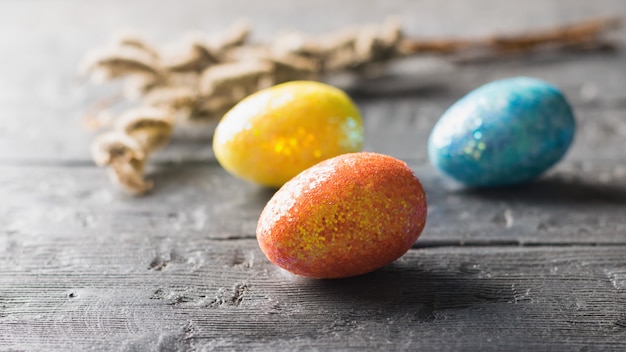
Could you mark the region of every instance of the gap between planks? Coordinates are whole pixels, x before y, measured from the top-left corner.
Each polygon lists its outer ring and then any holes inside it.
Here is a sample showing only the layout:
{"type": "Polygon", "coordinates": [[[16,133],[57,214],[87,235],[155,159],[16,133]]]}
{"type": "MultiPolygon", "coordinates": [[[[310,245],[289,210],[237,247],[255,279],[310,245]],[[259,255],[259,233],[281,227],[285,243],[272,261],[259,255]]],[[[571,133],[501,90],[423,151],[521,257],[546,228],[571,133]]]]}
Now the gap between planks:
{"type": "MultiPolygon", "coordinates": [[[[458,248],[469,247],[500,248],[499,247],[507,248],[511,247],[530,248],[542,247],[543,248],[561,248],[565,247],[572,248],[585,248],[592,247],[597,248],[626,247],[626,242],[535,242],[529,242],[514,240],[424,240],[419,240],[412,245],[411,249],[415,250],[435,248],[458,247],[458,248]]],[[[256,241],[256,236],[251,235],[247,236],[235,236],[220,238],[208,238],[207,241],[212,242],[256,241]]]]}

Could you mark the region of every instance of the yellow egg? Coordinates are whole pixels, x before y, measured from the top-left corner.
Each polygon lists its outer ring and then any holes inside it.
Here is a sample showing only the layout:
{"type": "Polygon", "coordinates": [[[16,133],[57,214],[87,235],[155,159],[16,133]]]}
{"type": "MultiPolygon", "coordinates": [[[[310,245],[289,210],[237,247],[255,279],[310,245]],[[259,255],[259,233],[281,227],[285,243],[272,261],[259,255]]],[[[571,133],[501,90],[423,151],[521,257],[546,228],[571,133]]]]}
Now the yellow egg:
{"type": "Polygon", "coordinates": [[[326,159],[342,154],[361,151],[364,135],[363,125],[358,109],[346,94],[337,88],[322,83],[310,81],[294,81],[267,88],[251,95],[241,101],[224,116],[216,128],[213,141],[213,147],[217,160],[229,172],[243,179],[266,186],[279,187],[302,171],[326,159]]]}

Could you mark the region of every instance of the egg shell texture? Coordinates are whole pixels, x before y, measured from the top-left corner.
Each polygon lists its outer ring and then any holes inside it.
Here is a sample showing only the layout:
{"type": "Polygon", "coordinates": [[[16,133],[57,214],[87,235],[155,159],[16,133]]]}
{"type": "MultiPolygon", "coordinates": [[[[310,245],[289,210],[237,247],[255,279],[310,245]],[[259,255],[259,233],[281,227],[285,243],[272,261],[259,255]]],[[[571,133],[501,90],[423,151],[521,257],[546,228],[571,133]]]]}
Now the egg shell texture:
{"type": "Polygon", "coordinates": [[[426,198],[420,182],[406,163],[392,157],[379,154],[362,152],[342,155],[322,162],[306,170],[285,184],[270,200],[261,214],[257,229],[257,239],[262,250],[273,263],[295,274],[318,278],[336,278],[360,275],[387,265],[408,251],[421,233],[425,225],[427,209],[426,198]]]}
{"type": "Polygon", "coordinates": [[[470,186],[484,187],[513,185],[531,180],[547,170],[563,157],[573,140],[575,131],[575,119],[570,106],[560,91],[553,86],[541,80],[524,77],[517,77],[492,82],[476,89],[461,99],[448,109],[436,124],[429,138],[429,157],[434,166],[458,181],[470,186]]]}
{"type": "Polygon", "coordinates": [[[243,179],[266,186],[279,187],[305,169],[321,161],[337,155],[360,151],[363,143],[364,130],[358,109],[344,92],[334,87],[322,83],[309,81],[294,81],[268,88],[251,95],[241,101],[224,116],[216,128],[212,147],[220,164],[229,172],[243,179]]]}

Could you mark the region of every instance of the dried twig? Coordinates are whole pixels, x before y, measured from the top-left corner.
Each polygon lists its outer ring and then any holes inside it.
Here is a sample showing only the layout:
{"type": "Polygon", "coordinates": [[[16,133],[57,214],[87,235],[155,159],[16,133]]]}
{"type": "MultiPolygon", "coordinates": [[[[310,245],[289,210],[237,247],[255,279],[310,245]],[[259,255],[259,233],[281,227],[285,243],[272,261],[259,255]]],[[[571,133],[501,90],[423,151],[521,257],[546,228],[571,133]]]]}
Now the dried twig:
{"type": "Polygon", "coordinates": [[[242,98],[260,89],[289,80],[320,79],[327,75],[342,71],[363,72],[375,65],[387,62],[395,58],[426,53],[444,55],[454,59],[462,58],[468,53],[481,52],[483,57],[499,57],[514,54],[534,52],[543,48],[594,50],[613,45],[601,36],[608,30],[619,27],[621,22],[618,18],[592,20],[555,28],[514,35],[472,39],[424,39],[406,38],[397,20],[390,19],[381,25],[350,28],[326,35],[310,36],[292,32],[277,36],[274,41],[262,44],[248,44],[250,29],[244,22],[237,23],[225,32],[212,36],[196,33],[188,35],[178,49],[160,49],[132,33],[118,34],[109,47],[88,54],[82,67],[83,73],[99,81],[125,78],[124,96],[129,100],[138,100],[143,107],[123,114],[117,121],[104,111],[92,115],[100,118],[88,120],[94,128],[114,121],[115,129],[97,138],[92,144],[92,155],[98,165],[108,166],[113,180],[132,194],[143,194],[153,186],[143,178],[144,166],[150,153],[168,142],[175,123],[216,120],[242,98]]]}

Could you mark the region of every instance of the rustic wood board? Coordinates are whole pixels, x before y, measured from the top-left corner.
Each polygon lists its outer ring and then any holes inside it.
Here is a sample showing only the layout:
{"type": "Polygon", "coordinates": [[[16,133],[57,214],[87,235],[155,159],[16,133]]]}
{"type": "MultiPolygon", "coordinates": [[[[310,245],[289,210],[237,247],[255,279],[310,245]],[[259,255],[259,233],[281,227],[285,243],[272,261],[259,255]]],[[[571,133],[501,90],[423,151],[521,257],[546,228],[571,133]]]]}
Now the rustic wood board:
{"type": "MultiPolygon", "coordinates": [[[[152,177],[158,186],[151,194],[138,198],[125,195],[111,186],[103,170],[88,166],[60,167],[0,167],[0,218],[0,233],[16,233],[20,236],[47,236],[52,233],[82,236],[86,234],[133,232],[138,230],[165,235],[173,232],[213,239],[254,239],[258,216],[274,191],[250,184],[232,177],[215,163],[202,165],[164,166],[154,169],[152,177]]],[[[581,163],[564,163],[535,183],[514,188],[488,191],[480,191],[465,189],[437,173],[427,162],[409,162],[426,189],[429,208],[427,226],[418,246],[507,244],[535,245],[546,244],[626,244],[624,214],[626,207],[626,166],[604,161],[581,163]]]]}
{"type": "MultiPolygon", "coordinates": [[[[365,82],[351,88],[350,92],[361,110],[365,122],[366,134],[365,149],[388,154],[405,159],[425,159],[428,136],[437,119],[455,101],[471,90],[491,80],[522,75],[545,79],[560,87],[573,105],[579,127],[575,143],[567,158],[582,160],[591,158],[624,159],[622,151],[626,149],[626,94],[620,82],[626,82],[626,51],[618,53],[592,54],[581,57],[563,57],[558,61],[523,64],[512,62],[504,62],[458,67],[449,72],[447,68],[422,82],[422,72],[410,80],[409,87],[401,91],[377,87],[379,81],[365,82]],[[571,74],[582,67],[583,71],[575,75],[571,74]]],[[[97,133],[86,130],[81,123],[88,106],[111,94],[93,86],[73,86],[76,91],[89,96],[76,101],[65,110],[50,108],[43,103],[29,106],[32,92],[25,90],[8,103],[0,105],[0,164],[90,162],[89,145],[97,133]]],[[[211,133],[213,124],[197,126],[202,133],[194,133],[193,138],[189,138],[189,128],[179,128],[171,145],[155,154],[155,160],[177,162],[194,161],[214,161],[211,146],[211,133]]],[[[416,60],[419,73],[426,68],[439,65],[416,60]]],[[[69,84],[67,74],[56,78],[59,84],[69,84]]],[[[34,76],[29,82],[14,81],[17,87],[34,84],[34,76]]],[[[59,88],[54,94],[79,94],[64,91],[71,88],[59,88]]],[[[395,84],[393,80],[381,86],[386,87],[395,84]]],[[[42,79],[53,79],[44,75],[42,79]]]]}
{"type": "MultiPolygon", "coordinates": [[[[257,40],[267,40],[282,30],[294,29],[312,33],[322,33],[338,29],[348,24],[379,23],[387,16],[397,15],[404,25],[408,34],[418,37],[463,36],[486,36],[494,32],[511,33],[599,16],[626,16],[626,8],[621,0],[524,2],[502,5],[498,0],[483,0],[451,6],[435,0],[419,1],[403,0],[367,2],[326,0],[296,4],[288,0],[274,0],[270,2],[237,1],[159,1],[158,6],[152,1],[58,1],[10,1],[0,3],[0,52],[6,53],[0,59],[0,162],[70,162],[90,160],[88,146],[94,135],[81,127],[81,120],[95,102],[118,91],[115,84],[101,87],[81,81],[78,71],[79,64],[87,51],[105,45],[114,32],[122,28],[132,27],[156,43],[163,44],[178,40],[190,30],[219,31],[241,18],[247,18],[255,30],[252,36],[257,40]]],[[[413,89],[402,95],[392,90],[384,94],[356,97],[366,119],[368,138],[366,148],[404,158],[424,157],[426,138],[434,122],[450,104],[473,88],[494,79],[517,75],[528,75],[549,80],[563,89],[576,108],[582,127],[572,154],[582,157],[615,156],[615,150],[626,150],[626,123],[623,118],[626,101],[623,83],[626,79],[625,54],[580,55],[575,54],[461,67],[451,71],[436,65],[419,64],[406,75],[414,75],[413,89]]],[[[213,160],[210,140],[206,137],[195,142],[177,140],[159,156],[163,160],[213,160]]],[[[612,36],[626,43],[626,27],[612,36]]],[[[356,86],[369,91],[381,85],[371,83],[368,87],[356,86]]]]}
{"type": "Polygon", "coordinates": [[[545,247],[448,247],[413,250],[392,265],[371,274],[347,280],[315,280],[296,277],[273,266],[264,257],[254,240],[217,241],[174,234],[163,236],[147,234],[139,229],[135,233],[89,235],[68,239],[58,235],[29,241],[12,250],[13,255],[3,258],[0,305],[0,342],[3,349],[36,351],[63,350],[177,351],[229,350],[419,350],[446,351],[469,350],[494,351],[536,348],[554,351],[621,350],[626,340],[626,266],[623,261],[626,247],[576,246],[563,248],[545,247]]]}
{"type": "MultiPolygon", "coordinates": [[[[290,275],[267,262],[254,239],[257,216],[273,192],[238,180],[218,167],[210,147],[210,128],[190,139],[180,130],[172,145],[158,154],[149,169],[157,188],[146,197],[132,198],[109,185],[105,172],[92,164],[87,149],[94,134],[81,129],[81,119],[92,103],[116,90],[115,85],[98,87],[79,81],[77,65],[87,50],[103,45],[117,28],[132,26],[157,43],[173,41],[189,30],[217,31],[244,16],[255,27],[254,38],[262,40],[288,27],[312,33],[329,31],[349,24],[378,23],[388,15],[398,15],[410,35],[429,37],[490,35],[494,32],[514,32],[602,15],[626,16],[626,6],[622,0],[506,2],[487,0],[453,3],[436,0],[345,1],[319,0],[314,2],[270,1],[123,1],[36,0],[0,2],[0,146],[0,351],[129,351],[358,350],[501,351],[527,349],[558,351],[626,351],[626,131],[626,52],[540,56],[454,67],[433,57],[402,62],[405,71],[393,80],[359,82],[348,89],[363,112],[366,128],[366,149],[393,155],[407,161],[425,185],[429,203],[427,227],[415,246],[402,259],[372,274],[345,280],[310,280],[290,275]],[[561,87],[574,108],[579,127],[574,146],[564,161],[535,183],[519,187],[479,192],[465,189],[438,174],[427,162],[425,145],[431,127],[447,107],[468,91],[490,80],[519,75],[541,77],[561,87]]],[[[625,27],[612,36],[626,43],[625,27]]]]}

